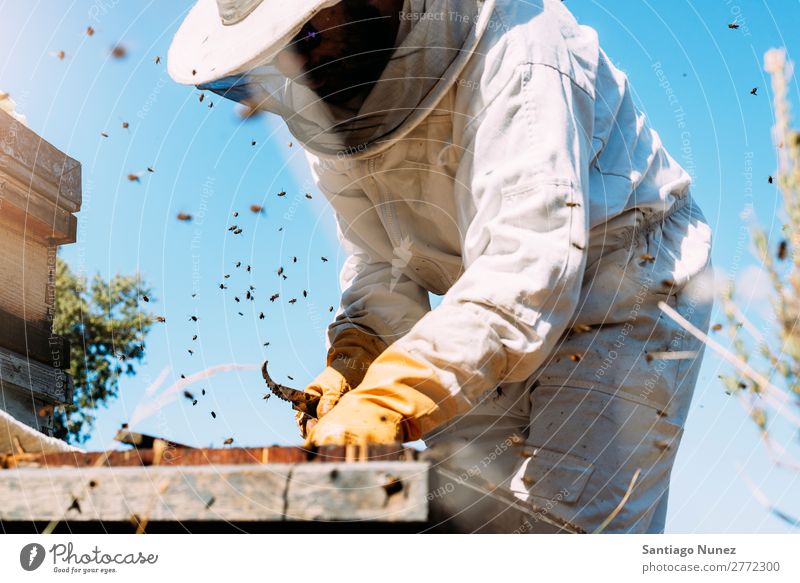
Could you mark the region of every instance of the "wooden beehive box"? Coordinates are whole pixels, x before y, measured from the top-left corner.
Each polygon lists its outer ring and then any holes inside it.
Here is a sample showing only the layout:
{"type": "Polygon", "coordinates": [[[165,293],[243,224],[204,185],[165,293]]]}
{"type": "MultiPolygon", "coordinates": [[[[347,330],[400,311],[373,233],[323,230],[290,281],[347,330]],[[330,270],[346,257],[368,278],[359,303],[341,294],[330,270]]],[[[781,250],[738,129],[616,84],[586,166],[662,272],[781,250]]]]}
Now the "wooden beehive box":
{"type": "Polygon", "coordinates": [[[48,434],[52,431],[52,415],[39,413],[48,409],[45,405],[69,403],[73,397],[71,379],[64,371],[69,365],[69,347],[63,339],[52,334],[57,246],[76,241],[76,214],[81,204],[81,168],[78,162],[57,149],[10,115],[0,111],[0,392],[0,406],[19,420],[48,434]]]}

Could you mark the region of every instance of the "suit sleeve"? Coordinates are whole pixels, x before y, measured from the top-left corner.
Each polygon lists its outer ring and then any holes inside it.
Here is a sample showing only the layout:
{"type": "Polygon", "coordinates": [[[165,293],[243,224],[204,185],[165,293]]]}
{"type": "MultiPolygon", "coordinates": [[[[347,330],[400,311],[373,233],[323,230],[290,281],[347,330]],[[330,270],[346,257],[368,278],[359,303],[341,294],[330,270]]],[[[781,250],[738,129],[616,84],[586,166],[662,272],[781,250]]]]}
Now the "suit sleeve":
{"type": "Polygon", "coordinates": [[[316,168],[312,158],[311,168],[317,183],[335,210],[338,236],[346,257],[340,272],[341,303],[335,317],[328,329],[328,341],[329,347],[341,331],[352,326],[377,335],[387,344],[391,344],[410,330],[431,309],[427,291],[403,274],[399,267],[392,264],[395,252],[375,207],[362,190],[348,183],[339,184],[336,172],[316,168]]]}
{"type": "Polygon", "coordinates": [[[458,143],[463,152],[457,175],[456,195],[462,216],[464,274],[447,293],[439,306],[421,319],[397,345],[433,366],[452,395],[471,404],[501,383],[527,380],[546,359],[576,310],[585,267],[588,232],[588,180],[594,113],[594,98],[565,74],[546,64],[519,64],[508,82],[468,122],[458,143]]]}

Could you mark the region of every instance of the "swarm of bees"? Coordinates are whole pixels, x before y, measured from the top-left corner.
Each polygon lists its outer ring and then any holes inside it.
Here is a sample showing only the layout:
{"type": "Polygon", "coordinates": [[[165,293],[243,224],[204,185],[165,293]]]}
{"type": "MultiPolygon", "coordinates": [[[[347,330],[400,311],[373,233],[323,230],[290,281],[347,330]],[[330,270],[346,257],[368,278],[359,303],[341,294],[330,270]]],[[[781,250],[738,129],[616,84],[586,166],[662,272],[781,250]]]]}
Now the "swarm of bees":
{"type": "MultiPolygon", "coordinates": [[[[231,278],[231,274],[224,274],[223,282],[218,284],[221,291],[229,290],[229,284],[235,289],[239,290],[233,297],[234,305],[247,301],[257,303],[255,285],[240,286],[231,278]]],[[[108,54],[111,60],[122,61],[130,56],[129,48],[124,42],[109,43],[108,54]]],[[[140,185],[149,174],[155,174],[155,164],[138,171],[132,171],[123,175],[128,183],[140,185]]],[[[262,111],[256,106],[243,105],[237,108],[240,119],[250,119],[261,115],[262,111]]],[[[214,108],[214,102],[206,92],[197,92],[197,102],[208,108],[214,108]]],[[[195,220],[195,216],[190,212],[179,211],[173,215],[178,222],[189,223],[195,220]]],[[[247,226],[238,219],[239,224],[230,224],[226,230],[233,235],[243,235],[247,226]]],[[[303,294],[286,300],[287,305],[296,305],[300,299],[308,299],[311,293],[308,289],[296,290],[303,294]]],[[[202,396],[187,390],[182,395],[194,408],[202,396]]],[[[247,207],[252,215],[264,215],[266,210],[262,204],[252,203],[247,207]]],[[[277,272],[280,281],[287,281],[290,269],[279,265],[277,272]]],[[[87,37],[100,36],[93,26],[86,26],[82,32],[87,37]]],[[[100,128],[100,137],[105,140],[113,139],[113,130],[100,128]]],[[[279,290],[265,296],[271,304],[279,301],[281,297],[279,290]]],[[[235,267],[252,274],[252,267],[241,261],[235,261],[235,267]]],[[[266,310],[254,310],[258,321],[266,321],[269,314],[266,310]]],[[[157,323],[166,323],[166,316],[150,314],[146,317],[157,323]]],[[[67,53],[64,49],[50,54],[61,62],[67,58],[67,53]]],[[[195,355],[198,344],[188,344],[185,348],[189,356],[195,355]]],[[[131,122],[120,118],[119,122],[122,129],[131,132],[131,122]]],[[[138,296],[143,303],[150,303],[149,294],[140,291],[138,296]]],[[[279,190],[273,195],[279,198],[288,198],[287,190],[279,190]]],[[[187,338],[196,343],[199,337],[198,330],[189,334],[187,338]]],[[[154,55],[150,57],[155,65],[161,65],[161,55],[154,55]]],[[[310,192],[301,191],[302,196],[307,200],[314,200],[314,195],[310,192]]],[[[188,322],[198,324],[200,319],[198,315],[188,316],[188,322]]],[[[258,145],[258,140],[254,137],[247,140],[252,148],[258,145]]],[[[293,265],[298,264],[298,256],[290,256],[288,260],[293,265]]],[[[228,437],[223,443],[230,446],[234,443],[234,437],[228,437]]],[[[217,418],[217,412],[211,409],[210,414],[213,420],[217,418]]],[[[332,305],[327,309],[331,314],[336,310],[332,305]]],[[[319,259],[326,264],[329,259],[323,256],[319,259]]],[[[267,341],[262,343],[265,348],[270,346],[271,342],[267,341]]],[[[234,219],[239,218],[239,212],[233,212],[234,219]]],[[[117,355],[122,360],[126,360],[126,355],[117,355]]],[[[284,232],[284,227],[280,226],[277,232],[284,232]]],[[[293,148],[293,143],[288,141],[288,148],[293,148]]],[[[180,378],[185,380],[187,375],[181,374],[180,378]]],[[[197,297],[197,293],[191,293],[192,298],[197,297]]],[[[244,316],[244,312],[238,311],[239,316],[244,316]]],[[[266,394],[263,399],[268,399],[270,395],[266,394]]],[[[207,393],[203,388],[202,397],[207,393]]]]}

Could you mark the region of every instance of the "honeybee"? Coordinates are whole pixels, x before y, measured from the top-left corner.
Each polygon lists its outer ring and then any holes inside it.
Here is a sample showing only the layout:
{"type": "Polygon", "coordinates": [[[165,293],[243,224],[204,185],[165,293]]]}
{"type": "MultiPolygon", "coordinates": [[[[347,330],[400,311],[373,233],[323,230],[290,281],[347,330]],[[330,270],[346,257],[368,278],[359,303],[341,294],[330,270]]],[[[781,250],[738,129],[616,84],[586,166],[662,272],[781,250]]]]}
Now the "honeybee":
{"type": "Polygon", "coordinates": [[[112,47],[111,52],[112,57],[119,60],[124,59],[127,55],[127,48],[121,44],[117,44],[112,47]]]}

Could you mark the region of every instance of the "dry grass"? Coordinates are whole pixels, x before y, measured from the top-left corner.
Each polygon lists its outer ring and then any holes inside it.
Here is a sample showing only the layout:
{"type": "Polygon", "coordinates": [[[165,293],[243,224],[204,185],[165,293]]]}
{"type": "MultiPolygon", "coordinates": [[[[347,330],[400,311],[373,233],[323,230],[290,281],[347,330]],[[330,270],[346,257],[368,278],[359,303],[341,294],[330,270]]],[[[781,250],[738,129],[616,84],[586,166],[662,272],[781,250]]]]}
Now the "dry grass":
{"type": "MultiPolygon", "coordinates": [[[[788,90],[793,74],[793,66],[783,49],[772,49],[765,54],[765,69],[771,76],[775,121],[773,136],[778,162],[778,174],[772,180],[782,195],[782,229],[779,235],[770,237],[761,225],[753,227],[752,236],[757,260],[770,278],[769,295],[774,313],[775,321],[761,329],[749,321],[738,305],[736,290],[731,282],[722,294],[721,301],[732,352],[683,321],[685,327],[732,366],[733,371],[720,377],[729,393],[737,397],[758,428],[770,459],[776,466],[800,473],[800,463],[790,458],[769,432],[773,421],[779,418],[797,435],[800,430],[800,274],[800,133],[792,128],[788,90]]],[[[743,476],[757,500],[779,519],[794,527],[800,526],[800,521],[775,507],[747,478],[743,476]]],[[[662,307],[672,319],[680,320],[679,316],[662,307]]]]}

